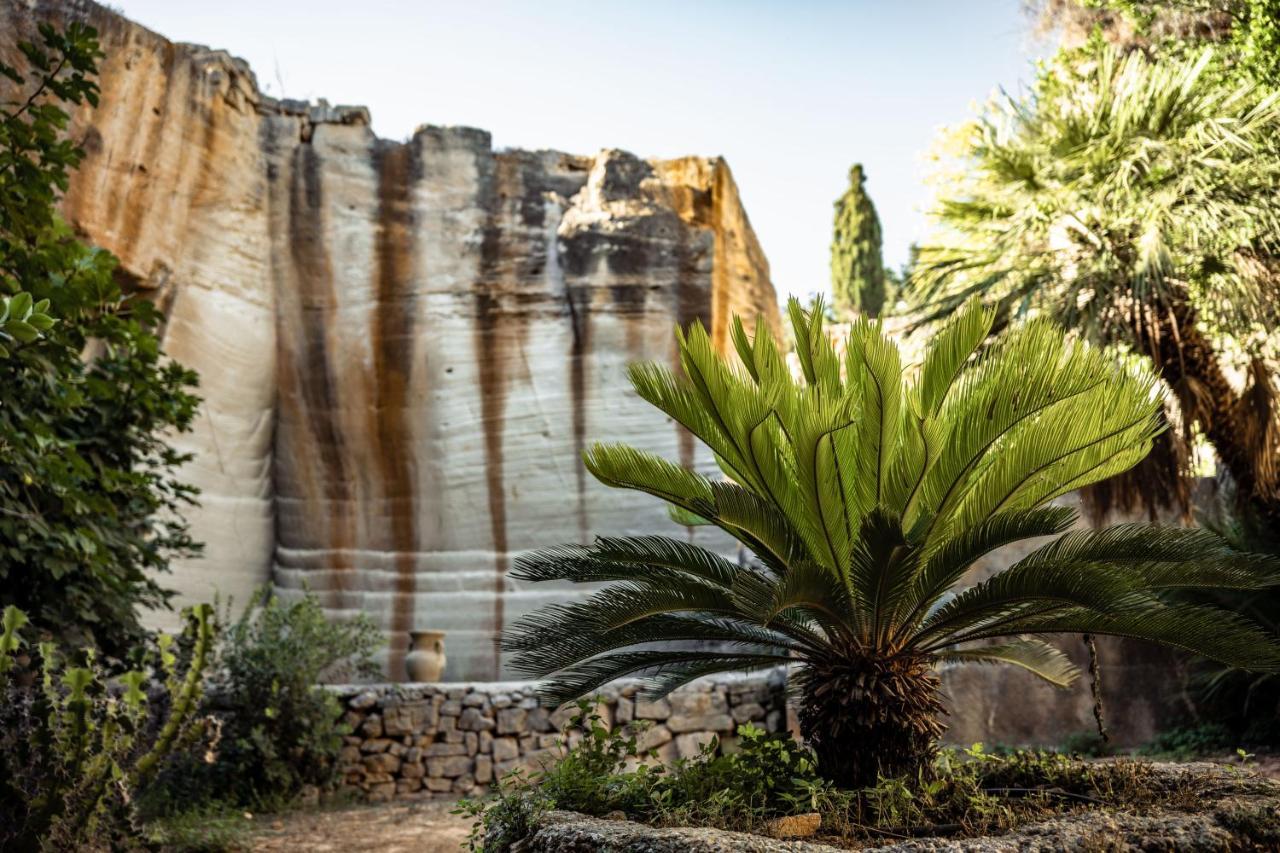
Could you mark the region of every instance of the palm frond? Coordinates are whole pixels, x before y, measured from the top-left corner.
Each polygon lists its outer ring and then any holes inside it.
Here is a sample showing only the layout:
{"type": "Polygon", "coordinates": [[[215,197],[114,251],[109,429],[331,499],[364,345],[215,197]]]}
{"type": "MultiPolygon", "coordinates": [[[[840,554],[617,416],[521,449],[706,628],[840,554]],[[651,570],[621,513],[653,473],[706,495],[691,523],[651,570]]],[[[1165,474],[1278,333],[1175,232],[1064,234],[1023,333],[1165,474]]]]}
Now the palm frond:
{"type": "Polygon", "coordinates": [[[945,649],[938,654],[939,661],[945,663],[972,663],[1009,664],[1026,670],[1057,687],[1066,688],[1075,682],[1079,675],[1079,670],[1061,650],[1041,639],[1033,637],[1020,637],[1004,643],[978,647],[945,649]]]}

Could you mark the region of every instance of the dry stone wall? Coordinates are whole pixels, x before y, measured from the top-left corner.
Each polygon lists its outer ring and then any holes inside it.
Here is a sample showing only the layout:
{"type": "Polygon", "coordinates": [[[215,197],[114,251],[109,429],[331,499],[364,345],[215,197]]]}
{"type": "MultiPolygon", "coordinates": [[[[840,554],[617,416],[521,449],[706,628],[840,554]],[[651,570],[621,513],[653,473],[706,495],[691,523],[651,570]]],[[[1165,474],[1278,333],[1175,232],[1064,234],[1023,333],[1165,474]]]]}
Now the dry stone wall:
{"type": "MultiPolygon", "coordinates": [[[[537,770],[542,762],[555,756],[563,728],[577,708],[568,706],[553,710],[540,705],[529,683],[488,683],[463,685],[421,684],[334,687],[353,733],[347,736],[339,758],[342,788],[370,801],[478,794],[513,769],[537,770]]],[[[784,675],[780,670],[758,676],[703,679],[679,689],[665,699],[650,702],[638,695],[638,683],[622,682],[603,689],[596,709],[608,726],[644,721],[637,745],[664,762],[695,755],[714,738],[720,738],[724,748],[732,750],[737,727],[748,722],[775,733],[787,727],[784,675]]]]}

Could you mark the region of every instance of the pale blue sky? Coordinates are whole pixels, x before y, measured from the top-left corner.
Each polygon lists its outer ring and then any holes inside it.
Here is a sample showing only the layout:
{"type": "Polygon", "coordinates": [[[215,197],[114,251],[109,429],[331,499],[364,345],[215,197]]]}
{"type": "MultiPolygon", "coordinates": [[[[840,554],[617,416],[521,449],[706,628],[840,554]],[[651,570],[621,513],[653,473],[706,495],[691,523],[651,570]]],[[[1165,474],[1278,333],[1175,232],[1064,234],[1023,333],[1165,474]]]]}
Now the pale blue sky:
{"type": "Polygon", "coordinates": [[[643,156],[724,155],[735,173],[747,210],[772,266],[778,293],[807,294],[827,287],[832,202],[843,190],[849,164],[862,161],[883,223],[886,259],[896,267],[925,228],[924,156],[940,126],[961,121],[998,86],[1013,88],[1028,79],[1036,49],[1020,0],[849,0],[845,2],[784,2],[780,0],[602,0],[492,0],[405,2],[353,0],[115,0],[127,15],[171,38],[223,48],[250,61],[264,90],[274,95],[369,106],[378,135],[404,139],[418,124],[468,125],[489,129],[497,147],[552,148],[588,155],[603,147],[625,148],[643,156]]]}

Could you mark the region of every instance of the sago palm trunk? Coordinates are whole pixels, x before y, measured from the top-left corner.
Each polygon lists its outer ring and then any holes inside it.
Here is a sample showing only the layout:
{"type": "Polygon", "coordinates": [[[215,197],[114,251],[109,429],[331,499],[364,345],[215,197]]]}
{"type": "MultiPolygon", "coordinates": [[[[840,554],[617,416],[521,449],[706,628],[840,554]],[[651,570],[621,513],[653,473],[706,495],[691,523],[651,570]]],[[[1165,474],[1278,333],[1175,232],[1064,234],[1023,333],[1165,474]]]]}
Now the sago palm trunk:
{"type": "Polygon", "coordinates": [[[939,693],[940,682],[930,663],[919,658],[900,657],[888,659],[862,659],[821,666],[809,666],[802,675],[802,697],[798,715],[802,737],[815,751],[820,775],[842,788],[856,788],[874,785],[879,776],[915,775],[932,764],[944,726],[940,718],[945,712],[939,693]]]}

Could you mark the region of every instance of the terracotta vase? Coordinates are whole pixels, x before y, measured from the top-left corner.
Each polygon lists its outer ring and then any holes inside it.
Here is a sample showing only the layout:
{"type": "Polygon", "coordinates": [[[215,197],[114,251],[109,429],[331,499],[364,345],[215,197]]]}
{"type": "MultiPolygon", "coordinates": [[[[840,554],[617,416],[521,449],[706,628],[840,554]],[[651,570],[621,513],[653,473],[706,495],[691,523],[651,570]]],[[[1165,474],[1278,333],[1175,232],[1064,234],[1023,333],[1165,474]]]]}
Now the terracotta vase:
{"type": "Polygon", "coordinates": [[[446,632],[429,630],[410,631],[410,649],[405,658],[405,663],[409,682],[438,682],[443,674],[446,663],[444,640],[446,632]]]}

